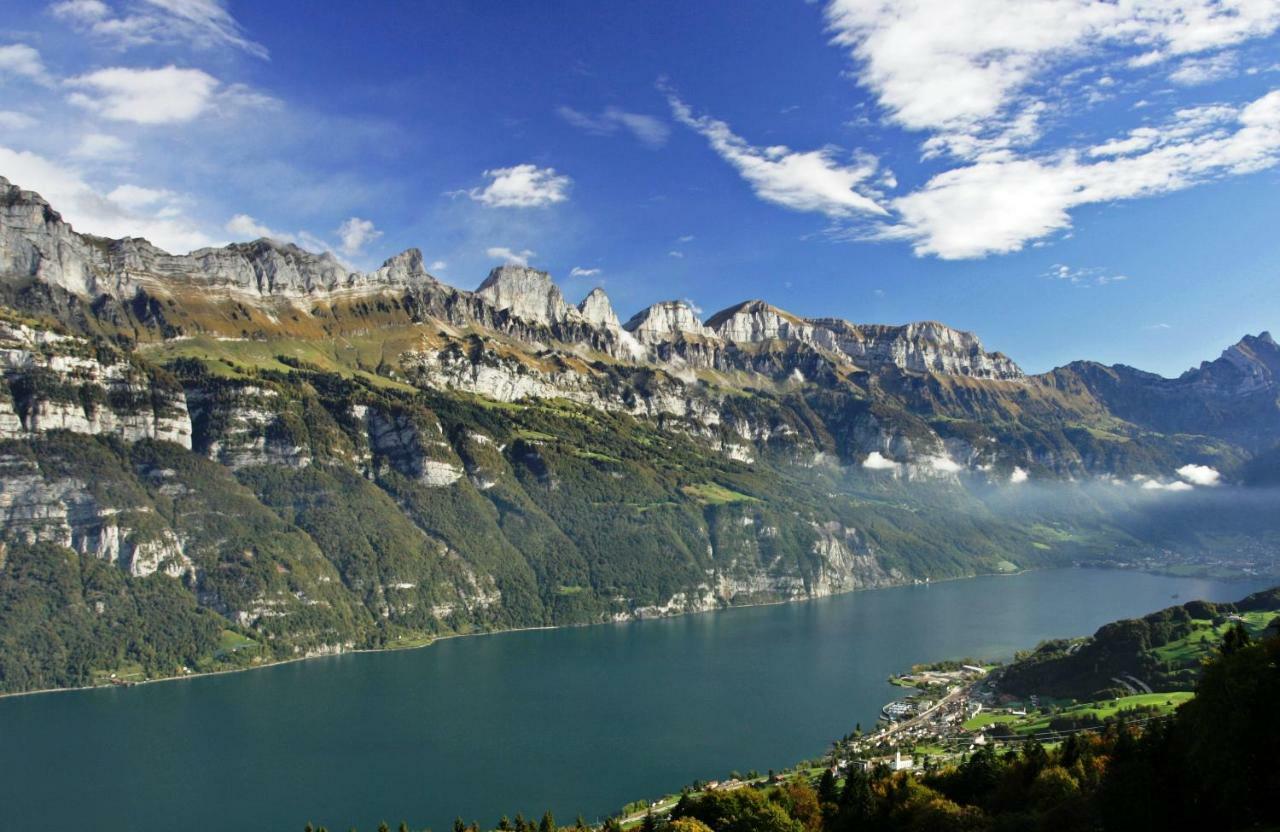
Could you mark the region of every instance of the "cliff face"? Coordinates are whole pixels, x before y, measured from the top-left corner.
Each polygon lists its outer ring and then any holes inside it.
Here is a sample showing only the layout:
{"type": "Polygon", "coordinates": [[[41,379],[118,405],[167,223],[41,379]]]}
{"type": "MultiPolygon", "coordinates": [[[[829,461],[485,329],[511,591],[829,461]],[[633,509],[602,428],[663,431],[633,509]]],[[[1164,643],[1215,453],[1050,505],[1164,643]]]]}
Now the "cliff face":
{"type": "Polygon", "coordinates": [[[0,370],[6,383],[0,390],[0,438],[27,438],[58,430],[93,435],[110,435],[128,442],[157,438],[191,448],[191,423],[182,389],[167,374],[108,347],[96,346],[85,339],[61,334],[15,321],[0,320],[0,370]]]}
{"type": "MultiPolygon", "coordinates": [[[[1008,524],[991,515],[976,493],[1022,479],[1163,477],[1190,462],[1265,482],[1245,464],[1279,443],[1277,344],[1263,332],[1175,380],[1083,362],[1032,378],[970,334],[932,322],[887,326],[802,318],[759,300],[737,304],[702,321],[688,302],[659,302],[622,323],[601,288],[570,306],[547,273],[519,266],[500,266],[472,293],[438,282],[413,248],[362,274],[333,259],[265,239],[174,257],[139,239],[107,240],[76,234],[40,196],[0,183],[0,599],[41,597],[71,580],[95,598],[94,569],[108,563],[119,584],[104,597],[129,600],[158,632],[173,616],[205,632],[202,650],[181,660],[215,668],[240,660],[208,653],[222,629],[251,641],[258,660],[375,646],[454,632],[643,617],[751,602],[806,598],[865,587],[996,569],[1016,548],[1021,566],[1061,561],[1075,550],[1038,532],[1060,520],[1008,524]],[[39,569],[66,571],[56,582],[39,569]]],[[[0,643],[0,674],[29,662],[0,643]]],[[[1110,543],[1111,526],[1099,521],[1090,531],[1110,543]]],[[[26,625],[8,619],[0,602],[0,630],[26,625]]]]}

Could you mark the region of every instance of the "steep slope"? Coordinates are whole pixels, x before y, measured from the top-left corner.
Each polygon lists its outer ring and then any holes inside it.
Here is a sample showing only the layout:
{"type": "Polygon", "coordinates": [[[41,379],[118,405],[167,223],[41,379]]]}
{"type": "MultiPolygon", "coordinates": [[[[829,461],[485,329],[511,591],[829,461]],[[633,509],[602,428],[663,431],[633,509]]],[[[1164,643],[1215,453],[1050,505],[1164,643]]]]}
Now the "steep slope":
{"type": "MultiPolygon", "coordinates": [[[[757,300],[735,305],[704,321],[683,301],[658,303],[622,323],[602,289],[572,306],[544,271],[500,266],[472,293],[438,282],[413,248],[367,273],[349,271],[334,258],[265,239],[173,257],[138,239],[106,240],[76,233],[39,195],[0,183],[0,691],[99,682],[115,673],[157,676],[350,649],[413,644],[445,633],[662,615],[1083,559],[1166,544],[1174,522],[1159,509],[1162,492],[1123,486],[1018,492],[1009,483],[1132,478],[1163,486],[1186,464],[1213,466],[1227,482],[1268,464],[1255,450],[1277,444],[1274,343],[1262,335],[1181,380],[1142,379],[1125,370],[1080,364],[1031,378],[971,335],[931,321],[894,327],[802,318],[757,300]]],[[[1177,522],[1198,547],[1238,524],[1205,493],[1179,497],[1177,522]]]]}

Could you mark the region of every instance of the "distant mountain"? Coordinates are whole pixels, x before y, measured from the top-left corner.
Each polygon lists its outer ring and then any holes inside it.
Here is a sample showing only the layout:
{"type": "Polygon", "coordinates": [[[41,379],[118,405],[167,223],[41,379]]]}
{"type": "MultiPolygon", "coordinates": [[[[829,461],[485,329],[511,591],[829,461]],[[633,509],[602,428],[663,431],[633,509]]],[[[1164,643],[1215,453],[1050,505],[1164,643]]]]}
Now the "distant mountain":
{"type": "MultiPolygon", "coordinates": [[[[0,544],[0,690],[88,683],[122,670],[154,676],[361,647],[410,643],[439,633],[649,616],[1064,561],[1167,540],[1143,507],[1188,464],[1231,482],[1262,482],[1280,438],[1276,345],[1264,332],[1176,380],[1082,362],[1032,377],[969,334],[932,321],[889,327],[797,316],[755,299],[702,319],[683,301],[660,302],[622,321],[601,288],[573,305],[545,272],[513,264],[494,269],[473,293],[437,281],[413,248],[362,274],[331,257],[267,239],[174,256],[136,238],[113,240],[76,233],[40,195],[0,182],[0,544]],[[1051,501],[1010,502],[1009,484],[1129,481],[1154,487],[1115,487],[1106,499],[1077,486],[1051,501]]],[[[1211,529],[1226,513],[1186,514],[1179,521],[1211,529]]]]}

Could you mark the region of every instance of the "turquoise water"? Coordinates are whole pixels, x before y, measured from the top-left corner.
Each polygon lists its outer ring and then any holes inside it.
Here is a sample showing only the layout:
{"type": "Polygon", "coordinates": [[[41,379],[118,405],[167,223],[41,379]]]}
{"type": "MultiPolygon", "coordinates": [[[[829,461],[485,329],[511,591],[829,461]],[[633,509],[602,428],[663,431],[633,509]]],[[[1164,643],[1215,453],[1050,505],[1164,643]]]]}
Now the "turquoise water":
{"type": "Polygon", "coordinates": [[[563,823],[581,811],[591,822],[633,799],[657,796],[698,778],[721,778],[731,770],[780,768],[820,752],[859,722],[868,727],[893,691],[884,678],[914,663],[960,656],[1002,657],[1047,637],[1087,634],[1106,622],[1198,598],[1234,601],[1263,585],[1174,578],[1119,571],[1071,569],[863,592],[810,602],[645,622],[448,640],[420,650],[323,658],[243,673],[134,687],[0,699],[0,829],[187,830],[300,830],[308,819],[335,830],[374,828],[383,819],[446,831],[456,814],[491,828],[501,814],[555,812],[563,823]]]}

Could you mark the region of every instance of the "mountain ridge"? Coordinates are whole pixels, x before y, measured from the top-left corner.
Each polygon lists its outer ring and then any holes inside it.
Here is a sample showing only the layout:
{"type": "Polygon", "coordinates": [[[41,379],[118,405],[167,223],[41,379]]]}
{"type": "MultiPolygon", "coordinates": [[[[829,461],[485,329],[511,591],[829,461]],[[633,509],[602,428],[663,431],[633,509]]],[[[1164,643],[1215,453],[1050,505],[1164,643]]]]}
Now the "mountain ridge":
{"type": "Polygon", "coordinates": [[[684,301],[657,303],[622,323],[602,288],[572,306],[547,273],[514,264],[495,268],[473,293],[433,278],[414,248],[363,274],[288,244],[263,240],[173,257],[137,239],[114,241],[75,233],[38,194],[0,186],[0,612],[0,690],[90,683],[130,666],[151,677],[426,640],[441,634],[649,617],[1096,558],[1189,540],[1195,552],[1246,526],[1262,552],[1273,543],[1251,513],[1215,496],[1271,481],[1280,439],[1272,339],[1253,336],[1191,377],[1159,380],[1086,362],[1031,376],[975,337],[932,321],[893,326],[805,318],[750,300],[703,319],[684,301]],[[1056,489],[1050,502],[1026,482],[1056,489]]]}

